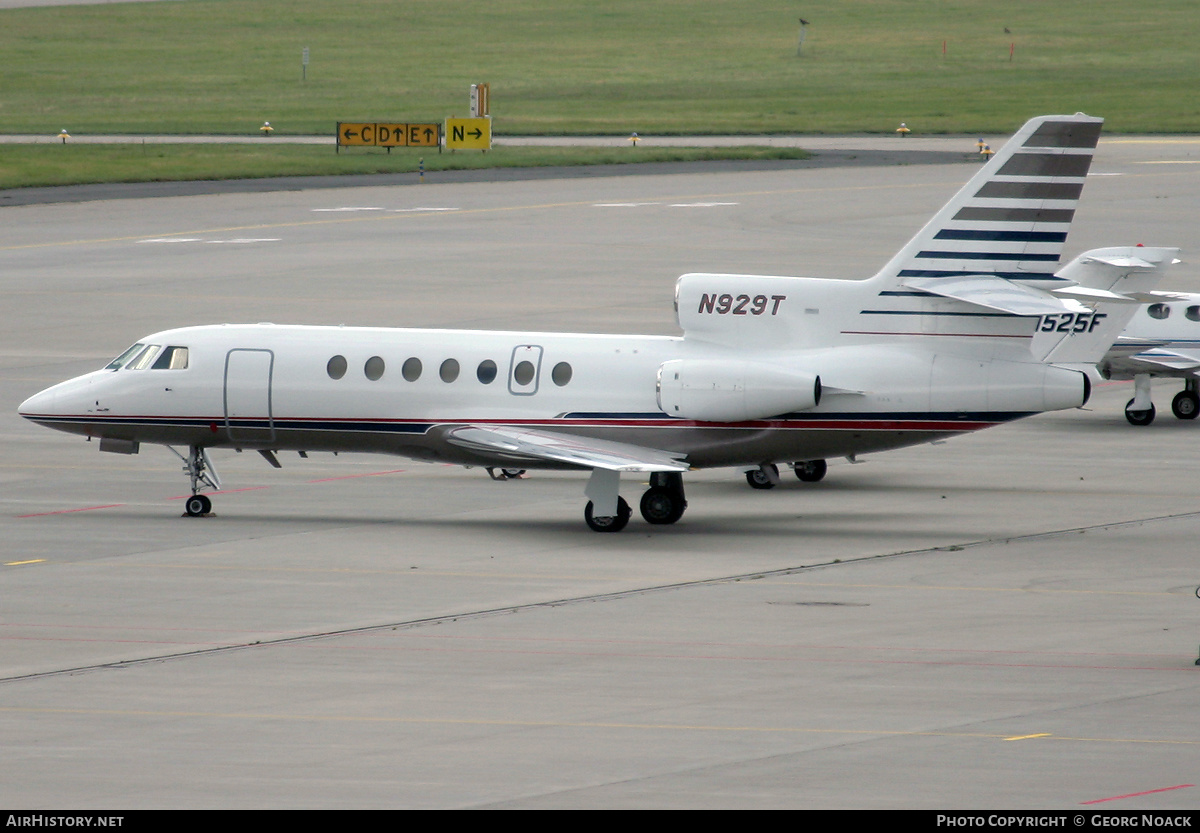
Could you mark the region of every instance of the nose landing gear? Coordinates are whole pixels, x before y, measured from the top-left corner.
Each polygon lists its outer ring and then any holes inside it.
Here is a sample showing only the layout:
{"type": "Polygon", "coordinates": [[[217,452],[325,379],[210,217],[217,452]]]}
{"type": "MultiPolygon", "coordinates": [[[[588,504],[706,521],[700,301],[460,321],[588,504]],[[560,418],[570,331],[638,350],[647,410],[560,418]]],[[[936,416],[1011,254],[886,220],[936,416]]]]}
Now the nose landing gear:
{"type": "Polygon", "coordinates": [[[185,503],[185,513],[191,517],[201,517],[209,514],[213,507],[210,497],[198,493],[203,486],[216,490],[220,490],[220,479],[204,446],[192,445],[186,457],[178,452],[174,447],[167,447],[184,462],[183,472],[189,476],[192,494],[185,503]]]}

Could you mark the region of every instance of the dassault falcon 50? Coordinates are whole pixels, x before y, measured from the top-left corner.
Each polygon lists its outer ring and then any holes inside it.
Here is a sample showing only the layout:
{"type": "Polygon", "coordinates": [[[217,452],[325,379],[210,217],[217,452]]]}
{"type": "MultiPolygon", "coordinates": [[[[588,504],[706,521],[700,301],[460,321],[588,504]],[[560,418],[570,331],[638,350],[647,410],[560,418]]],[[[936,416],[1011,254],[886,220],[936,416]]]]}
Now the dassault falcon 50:
{"type": "Polygon", "coordinates": [[[686,510],[683,473],[706,467],[741,467],[753,485],[778,483],[780,465],[791,466],[802,479],[820,479],[827,459],[926,443],[1049,410],[1080,407],[1087,401],[1096,367],[1176,250],[1139,248],[1137,258],[1082,256],[1056,270],[1101,130],[1102,120],[1080,114],[1033,118],[872,278],[859,281],[731,274],[685,274],[675,284],[678,337],[272,325],[211,325],[168,330],[144,337],[104,368],[39,392],[20,405],[19,414],[41,425],[99,440],[101,451],[134,454],[143,443],[167,445],[182,459],[191,483],[188,515],[210,514],[210,492],[221,487],[210,457],[211,449],[254,449],[274,466],[280,451],[375,452],[484,468],[497,480],[533,468],[587,471],[585,520],[592,530],[614,532],[624,528],[633,512],[619,493],[622,473],[645,473],[650,481],[640,500],[641,515],[651,524],[675,524],[686,510]]]}

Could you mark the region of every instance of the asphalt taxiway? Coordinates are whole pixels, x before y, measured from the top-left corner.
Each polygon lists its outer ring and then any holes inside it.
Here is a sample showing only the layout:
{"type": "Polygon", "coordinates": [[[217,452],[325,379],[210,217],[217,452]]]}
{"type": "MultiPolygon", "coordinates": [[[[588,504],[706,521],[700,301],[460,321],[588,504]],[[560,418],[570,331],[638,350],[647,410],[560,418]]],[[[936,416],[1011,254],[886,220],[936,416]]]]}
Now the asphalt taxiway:
{"type": "MultiPolygon", "coordinates": [[[[863,277],[877,269],[973,172],[964,164],[714,172],[178,196],[0,208],[0,738],[0,805],[26,809],[185,807],[869,807],[1115,809],[1200,809],[1199,600],[1200,426],[1167,415],[1173,383],[1158,385],[1159,421],[1134,429],[1121,416],[1129,385],[1102,385],[1086,410],[1051,414],[932,446],[832,463],[826,481],[752,492],[736,470],[688,476],[689,511],[675,527],[653,529],[635,518],[621,535],[591,534],[583,524],[583,476],[557,473],[494,484],[482,472],[366,456],[284,456],[278,471],[253,454],[215,454],[226,488],[209,519],[180,518],[187,483],[174,456],[153,447],[127,458],[22,421],[14,412],[24,396],[101,365],[144,334],[176,325],[233,321],[673,333],[673,280],[688,270],[863,277]]],[[[1170,287],[1195,290],[1199,193],[1194,141],[1102,141],[1067,250],[1139,243],[1184,247],[1170,287]]]]}

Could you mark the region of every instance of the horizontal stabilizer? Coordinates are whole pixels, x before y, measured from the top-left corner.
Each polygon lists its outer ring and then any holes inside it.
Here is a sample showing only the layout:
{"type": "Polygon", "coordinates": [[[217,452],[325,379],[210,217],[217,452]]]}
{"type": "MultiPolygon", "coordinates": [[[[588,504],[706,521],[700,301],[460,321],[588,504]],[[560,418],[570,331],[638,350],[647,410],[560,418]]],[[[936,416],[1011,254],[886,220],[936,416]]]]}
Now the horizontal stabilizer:
{"type": "Polygon", "coordinates": [[[1123,304],[1137,304],[1142,302],[1137,298],[1101,289],[1081,286],[1073,286],[1051,290],[1055,295],[1084,302],[1103,302],[1123,304]]]}
{"type": "Polygon", "coordinates": [[[969,276],[934,278],[908,278],[903,281],[904,286],[983,307],[1020,316],[1035,316],[1086,311],[1085,307],[1071,299],[1060,299],[1045,291],[990,275],[969,275],[969,276]]]}
{"type": "Polygon", "coordinates": [[[600,440],[584,436],[510,426],[489,426],[467,425],[450,429],[445,436],[447,442],[488,456],[499,457],[517,462],[524,460],[547,461],[594,469],[635,472],[681,472],[689,470],[688,464],[680,459],[685,455],[623,443],[600,440]]]}
{"type": "Polygon", "coordinates": [[[1083,288],[1111,292],[1139,302],[1142,296],[1151,292],[1168,266],[1179,262],[1176,248],[1135,246],[1131,247],[1112,247],[1090,250],[1079,255],[1056,273],[1056,277],[1075,285],[1062,288],[1068,291],[1083,288]]]}

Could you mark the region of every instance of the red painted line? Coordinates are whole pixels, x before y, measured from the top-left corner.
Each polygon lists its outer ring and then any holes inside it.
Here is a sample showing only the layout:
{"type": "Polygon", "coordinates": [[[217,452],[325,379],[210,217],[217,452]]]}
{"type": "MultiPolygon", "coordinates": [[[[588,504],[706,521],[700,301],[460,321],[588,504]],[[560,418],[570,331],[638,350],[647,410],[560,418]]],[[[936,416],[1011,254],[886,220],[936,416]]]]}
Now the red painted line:
{"type": "Polygon", "coordinates": [[[1185,788],[1195,787],[1192,783],[1179,785],[1123,795],[1081,802],[1081,805],[1087,805],[1144,796],[1159,793],[1185,788]]]}
{"type": "Polygon", "coordinates": [[[110,505],[105,505],[71,509],[58,510],[49,512],[37,513],[16,516],[19,518],[29,518],[80,512],[120,507],[126,504],[112,504],[110,505]]]}
{"type": "Polygon", "coordinates": [[[336,481],[341,480],[384,475],[405,472],[405,469],[392,470],[342,476],[305,481],[310,484],[336,481]]]}

